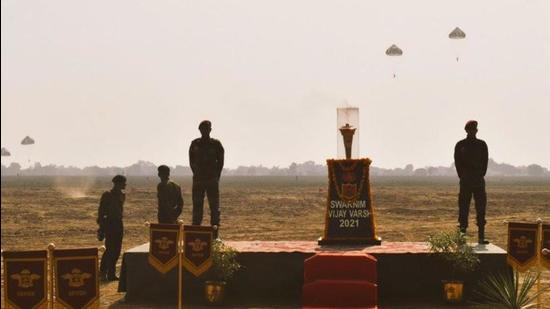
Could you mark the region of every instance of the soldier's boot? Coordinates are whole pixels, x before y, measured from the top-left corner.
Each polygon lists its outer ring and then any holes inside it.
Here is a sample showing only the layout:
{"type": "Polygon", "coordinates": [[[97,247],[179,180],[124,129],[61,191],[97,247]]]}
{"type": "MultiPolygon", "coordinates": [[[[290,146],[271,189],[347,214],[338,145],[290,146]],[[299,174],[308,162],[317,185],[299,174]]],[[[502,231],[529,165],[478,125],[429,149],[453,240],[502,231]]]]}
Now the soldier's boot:
{"type": "Polygon", "coordinates": [[[213,230],[213,239],[219,239],[219,227],[218,225],[214,225],[212,226],[213,230]]]}
{"type": "Polygon", "coordinates": [[[485,228],[483,227],[478,227],[478,243],[482,245],[485,245],[490,243],[489,241],[485,239],[485,228]]]}
{"type": "Polygon", "coordinates": [[[457,226],[462,234],[466,234],[467,228],[459,225],[457,226]]]}
{"type": "Polygon", "coordinates": [[[107,272],[103,271],[100,271],[99,274],[99,279],[101,282],[105,282],[108,281],[107,276],[107,272]]]}
{"type": "Polygon", "coordinates": [[[116,268],[111,268],[113,269],[109,269],[107,273],[107,280],[110,281],[118,281],[119,279],[116,275],[116,268]]]}

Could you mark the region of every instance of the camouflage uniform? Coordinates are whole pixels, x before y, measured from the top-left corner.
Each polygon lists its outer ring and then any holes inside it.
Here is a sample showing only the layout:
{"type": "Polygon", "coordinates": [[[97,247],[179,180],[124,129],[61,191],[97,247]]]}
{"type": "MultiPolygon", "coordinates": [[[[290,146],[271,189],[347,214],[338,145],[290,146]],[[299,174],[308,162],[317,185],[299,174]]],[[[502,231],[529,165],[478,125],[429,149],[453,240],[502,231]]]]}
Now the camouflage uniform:
{"type": "Polygon", "coordinates": [[[100,202],[97,222],[100,227],[100,231],[105,235],[105,244],[106,250],[102,257],[100,265],[100,272],[110,278],[116,278],[116,264],[121,252],[122,241],[123,237],[123,223],[122,219],[123,215],[123,205],[125,201],[125,195],[122,191],[112,190],[103,193],[100,202]]]}
{"type": "Polygon", "coordinates": [[[224,149],[220,141],[212,138],[205,139],[199,138],[194,140],[191,144],[189,151],[190,166],[193,172],[193,186],[192,190],[193,208],[193,225],[201,225],[203,217],[203,208],[205,193],[208,198],[211,218],[210,224],[219,226],[220,222],[219,197],[219,181],[224,163],[224,149]]]}
{"type": "Polygon", "coordinates": [[[157,188],[158,206],[158,222],[165,224],[176,224],[178,218],[182,211],[182,208],[184,204],[183,200],[180,186],[172,181],[165,182],[167,183],[162,182],[158,184],[157,188]]]}

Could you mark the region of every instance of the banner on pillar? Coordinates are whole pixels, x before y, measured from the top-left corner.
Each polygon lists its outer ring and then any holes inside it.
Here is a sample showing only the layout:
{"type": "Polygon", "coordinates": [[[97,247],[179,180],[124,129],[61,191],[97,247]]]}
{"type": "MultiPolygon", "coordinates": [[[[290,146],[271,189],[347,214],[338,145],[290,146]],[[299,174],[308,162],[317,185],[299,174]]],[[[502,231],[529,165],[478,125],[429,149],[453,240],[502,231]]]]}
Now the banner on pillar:
{"type": "Polygon", "coordinates": [[[363,159],[327,160],[329,180],[329,185],[328,196],[325,215],[325,228],[323,238],[319,240],[319,244],[353,243],[364,244],[380,244],[380,239],[376,234],[374,215],[370,190],[369,173],[369,169],[371,162],[369,158],[363,159]]]}
{"type": "Polygon", "coordinates": [[[184,228],[183,238],[184,252],[182,259],[183,266],[190,272],[196,276],[199,276],[206,271],[212,266],[212,237],[213,229],[209,226],[204,226],[186,225],[184,228]]]}
{"type": "Polygon", "coordinates": [[[54,275],[56,303],[56,308],[66,308],[70,309],[83,308],[99,308],[98,252],[98,248],[85,248],[83,249],[72,249],[54,250],[53,255],[54,275]]]}
{"type": "Polygon", "coordinates": [[[48,286],[47,263],[47,250],[39,251],[8,251],[2,252],[3,261],[4,287],[4,308],[24,308],[43,309],[47,308],[47,290],[48,286]]]}
{"type": "Polygon", "coordinates": [[[180,231],[180,226],[176,224],[150,224],[150,240],[148,260],[150,265],[151,265],[158,271],[164,274],[174,268],[178,263],[178,246],[180,231]]]}
{"type": "Polygon", "coordinates": [[[509,264],[520,271],[524,271],[537,264],[537,260],[538,254],[537,250],[538,244],[538,223],[526,223],[508,222],[508,253],[507,260],[509,264]]]}
{"type": "MultiPolygon", "coordinates": [[[[550,251],[550,224],[542,224],[542,229],[541,242],[540,250],[541,252],[543,248],[549,249],[550,251]]],[[[544,267],[548,269],[550,269],[550,255],[543,255],[540,252],[541,256],[541,263],[542,267],[544,267]]]]}

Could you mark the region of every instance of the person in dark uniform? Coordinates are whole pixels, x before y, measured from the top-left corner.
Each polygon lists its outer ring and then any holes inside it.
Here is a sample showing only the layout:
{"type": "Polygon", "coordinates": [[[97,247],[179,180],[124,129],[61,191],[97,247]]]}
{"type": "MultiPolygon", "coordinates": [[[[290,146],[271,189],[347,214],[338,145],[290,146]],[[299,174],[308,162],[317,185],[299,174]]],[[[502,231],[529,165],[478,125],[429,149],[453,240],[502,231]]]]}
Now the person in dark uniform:
{"type": "Polygon", "coordinates": [[[486,244],[490,243],[485,239],[485,226],[486,222],[485,218],[487,201],[484,177],[486,173],[488,164],[488,148],[486,143],[482,140],[476,138],[478,122],[471,120],[466,123],[465,128],[467,133],[467,137],[456,144],[454,152],[454,157],[455,165],[460,182],[460,189],[458,201],[459,207],[459,225],[461,232],[465,233],[468,226],[468,218],[471,198],[474,197],[478,230],[478,240],[479,244],[486,244]]]}
{"type": "Polygon", "coordinates": [[[98,235],[98,240],[105,240],[105,244],[106,250],[102,257],[100,265],[100,275],[102,280],[114,281],[119,279],[116,275],[116,264],[121,252],[123,233],[123,205],[125,201],[125,194],[123,191],[126,187],[126,177],[121,175],[116,175],[112,180],[113,184],[113,188],[109,191],[104,192],[101,198],[98,213],[97,223],[99,224],[98,235]]]}
{"type": "Polygon", "coordinates": [[[200,122],[199,129],[201,133],[201,137],[192,141],[189,151],[189,156],[190,166],[193,173],[193,186],[192,190],[193,210],[193,225],[201,225],[203,217],[203,208],[205,193],[208,199],[211,217],[210,222],[214,229],[214,238],[218,238],[218,231],[220,223],[219,196],[219,182],[224,163],[224,149],[220,141],[210,137],[211,127],[211,122],[207,120],[200,122]]]}
{"type": "Polygon", "coordinates": [[[179,215],[181,214],[184,203],[182,196],[181,189],[179,185],[169,180],[170,176],[170,168],[165,165],[158,166],[158,175],[161,181],[157,186],[158,208],[158,222],[165,224],[176,224],[179,215]]]}

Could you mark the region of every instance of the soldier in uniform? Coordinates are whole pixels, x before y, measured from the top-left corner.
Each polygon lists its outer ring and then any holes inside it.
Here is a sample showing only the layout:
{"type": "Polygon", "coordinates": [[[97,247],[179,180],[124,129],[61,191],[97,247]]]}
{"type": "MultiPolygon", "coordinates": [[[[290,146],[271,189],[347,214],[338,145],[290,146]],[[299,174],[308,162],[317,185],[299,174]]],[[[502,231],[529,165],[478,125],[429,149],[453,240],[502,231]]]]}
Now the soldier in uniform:
{"type": "Polygon", "coordinates": [[[193,186],[192,190],[193,210],[193,225],[201,225],[203,217],[203,208],[205,193],[208,199],[211,217],[210,222],[214,229],[214,238],[218,238],[218,230],[220,222],[219,197],[219,182],[224,163],[224,149],[220,141],[210,137],[211,127],[211,122],[207,120],[200,122],[199,129],[201,133],[201,138],[194,139],[190,145],[189,154],[190,166],[193,173],[193,186]]]}
{"type": "Polygon", "coordinates": [[[468,226],[468,218],[471,198],[474,197],[478,230],[478,240],[479,244],[486,244],[490,243],[485,239],[485,226],[486,222],[485,217],[487,200],[485,188],[485,182],[484,177],[486,173],[488,164],[488,148],[486,143],[482,140],[476,138],[478,122],[471,120],[466,123],[465,128],[467,133],[467,137],[456,144],[454,152],[454,157],[455,165],[460,182],[460,189],[458,201],[459,207],[459,227],[461,232],[465,233],[468,226]]]}
{"type": "Polygon", "coordinates": [[[165,165],[158,166],[158,175],[160,179],[160,182],[157,187],[158,207],[158,222],[165,224],[176,224],[179,215],[181,214],[184,203],[182,196],[181,189],[179,185],[169,180],[170,176],[170,168],[165,165]]]}
{"type": "Polygon", "coordinates": [[[99,224],[98,235],[98,240],[105,240],[105,244],[106,250],[102,257],[100,265],[100,275],[102,280],[114,281],[119,279],[116,275],[116,264],[121,252],[122,241],[123,237],[123,224],[122,220],[123,214],[123,205],[125,201],[125,194],[123,190],[126,188],[126,177],[121,175],[116,175],[112,180],[113,184],[113,188],[109,191],[104,192],[101,198],[98,210],[98,216],[97,223],[99,224]]]}

